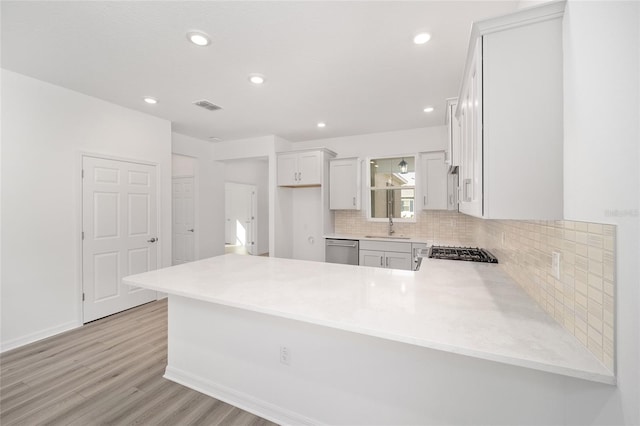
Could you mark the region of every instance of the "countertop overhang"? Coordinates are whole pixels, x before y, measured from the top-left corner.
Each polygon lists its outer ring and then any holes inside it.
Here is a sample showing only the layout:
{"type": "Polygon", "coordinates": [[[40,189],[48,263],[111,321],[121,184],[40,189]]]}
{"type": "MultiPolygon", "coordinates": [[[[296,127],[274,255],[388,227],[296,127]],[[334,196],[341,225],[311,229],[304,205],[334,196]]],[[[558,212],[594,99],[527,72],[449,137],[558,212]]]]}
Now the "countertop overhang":
{"type": "Polygon", "coordinates": [[[607,384],[615,384],[615,376],[603,365],[575,338],[545,313],[498,265],[425,259],[419,272],[276,258],[228,254],[126,277],[123,283],[171,294],[404,343],[607,384]]]}

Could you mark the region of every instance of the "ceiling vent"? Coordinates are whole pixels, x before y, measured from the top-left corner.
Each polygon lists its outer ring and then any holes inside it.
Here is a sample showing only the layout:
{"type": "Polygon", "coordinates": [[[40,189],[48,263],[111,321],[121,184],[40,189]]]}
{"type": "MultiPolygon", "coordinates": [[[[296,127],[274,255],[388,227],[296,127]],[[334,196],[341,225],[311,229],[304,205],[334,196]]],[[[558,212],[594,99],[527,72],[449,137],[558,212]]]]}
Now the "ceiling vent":
{"type": "Polygon", "coordinates": [[[218,106],[207,100],[200,100],[192,102],[195,105],[201,107],[210,111],[214,111],[223,109],[221,108],[223,107],[218,106]]]}

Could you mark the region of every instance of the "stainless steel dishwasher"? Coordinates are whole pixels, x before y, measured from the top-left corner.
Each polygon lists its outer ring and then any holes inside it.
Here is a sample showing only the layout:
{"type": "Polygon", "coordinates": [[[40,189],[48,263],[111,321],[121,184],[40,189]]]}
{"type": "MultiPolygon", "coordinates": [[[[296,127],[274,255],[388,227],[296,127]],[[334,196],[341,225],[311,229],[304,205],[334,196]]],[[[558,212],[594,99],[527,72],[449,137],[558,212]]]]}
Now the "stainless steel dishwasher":
{"type": "Polygon", "coordinates": [[[327,238],[325,245],[325,261],[331,263],[335,263],[357,265],[359,264],[359,240],[339,239],[331,239],[327,238]]]}

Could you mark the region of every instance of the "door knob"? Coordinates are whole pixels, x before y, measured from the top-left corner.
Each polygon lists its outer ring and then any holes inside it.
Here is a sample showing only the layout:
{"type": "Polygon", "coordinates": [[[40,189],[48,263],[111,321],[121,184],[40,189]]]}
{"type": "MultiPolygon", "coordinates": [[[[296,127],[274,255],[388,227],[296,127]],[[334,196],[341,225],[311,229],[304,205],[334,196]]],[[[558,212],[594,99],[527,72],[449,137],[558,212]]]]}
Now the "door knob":
{"type": "Polygon", "coordinates": [[[192,229],[187,229],[188,232],[194,232],[194,231],[193,227],[192,229]]]}
{"type": "Polygon", "coordinates": [[[152,239],[146,240],[151,243],[156,243],[154,242],[158,241],[158,238],[154,237],[150,238],[152,239]]]}

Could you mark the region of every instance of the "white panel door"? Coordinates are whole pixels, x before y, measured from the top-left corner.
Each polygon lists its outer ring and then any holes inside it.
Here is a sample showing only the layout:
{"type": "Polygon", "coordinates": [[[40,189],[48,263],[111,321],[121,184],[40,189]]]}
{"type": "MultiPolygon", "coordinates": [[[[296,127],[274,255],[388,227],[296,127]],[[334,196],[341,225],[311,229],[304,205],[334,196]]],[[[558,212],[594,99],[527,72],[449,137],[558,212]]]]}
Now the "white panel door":
{"type": "Polygon", "coordinates": [[[83,156],[83,272],[83,319],[85,323],[157,299],[157,292],[121,284],[122,277],[157,269],[157,250],[156,171],[155,166],[83,156]]]}
{"type": "Polygon", "coordinates": [[[172,179],[172,264],[175,265],[190,262],[195,260],[195,232],[194,222],[195,216],[194,181],[193,177],[177,177],[172,179]]]}

